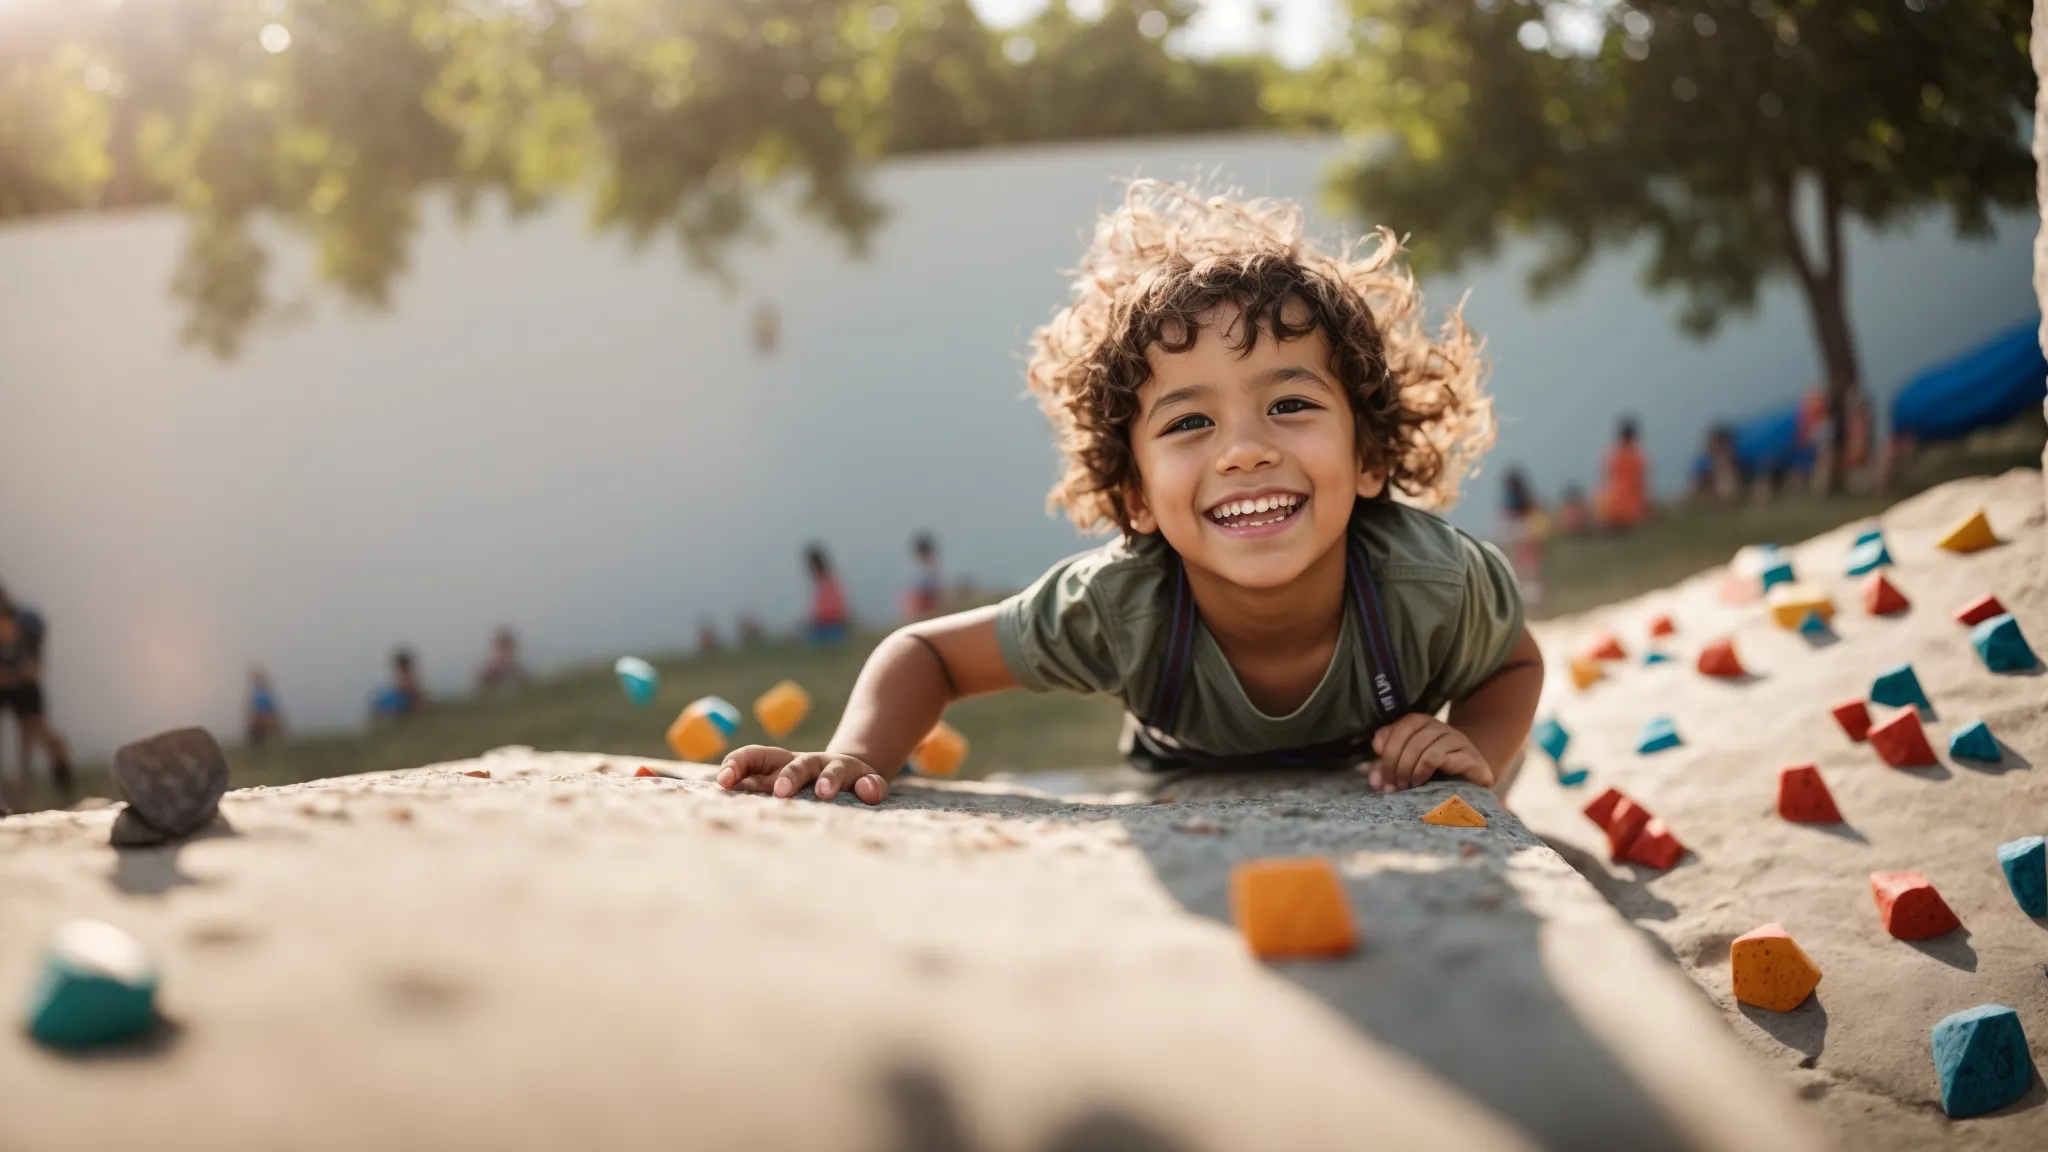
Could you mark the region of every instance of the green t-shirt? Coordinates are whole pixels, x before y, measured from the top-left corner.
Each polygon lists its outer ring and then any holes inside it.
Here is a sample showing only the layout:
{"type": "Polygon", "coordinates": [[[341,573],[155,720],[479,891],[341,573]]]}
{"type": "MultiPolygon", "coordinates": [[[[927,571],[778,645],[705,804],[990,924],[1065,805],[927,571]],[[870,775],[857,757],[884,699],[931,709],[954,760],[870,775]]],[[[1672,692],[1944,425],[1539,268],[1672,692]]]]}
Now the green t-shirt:
{"type": "MultiPolygon", "coordinates": [[[[1477,688],[1501,667],[1521,636],[1525,614],[1514,571],[1499,551],[1426,512],[1386,500],[1359,502],[1350,529],[1371,560],[1403,690],[1415,710],[1433,713],[1477,688]]],[[[1116,695],[1134,713],[1148,707],[1160,676],[1171,628],[1174,567],[1169,545],[1155,535],[1112,542],[1064,560],[998,608],[997,632],[1003,659],[1022,687],[1033,691],[1065,690],[1116,695]]],[[[1267,716],[1250,701],[1214,636],[1197,620],[1188,670],[1171,736],[1180,743],[1215,756],[1238,756],[1331,743],[1357,736],[1390,721],[1372,697],[1372,665],[1353,601],[1347,596],[1342,630],[1329,669],[1307,700],[1288,716],[1267,716]]]]}

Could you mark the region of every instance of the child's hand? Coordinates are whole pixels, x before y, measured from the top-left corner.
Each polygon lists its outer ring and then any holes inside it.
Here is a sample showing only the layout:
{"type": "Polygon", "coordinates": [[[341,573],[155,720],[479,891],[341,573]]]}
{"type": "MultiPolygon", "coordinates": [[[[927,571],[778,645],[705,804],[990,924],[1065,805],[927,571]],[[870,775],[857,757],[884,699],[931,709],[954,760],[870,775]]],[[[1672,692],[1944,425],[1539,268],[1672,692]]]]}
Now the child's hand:
{"type": "Polygon", "coordinates": [[[855,757],[841,753],[797,753],[777,747],[752,745],[739,748],[724,758],[716,780],[722,788],[751,793],[768,793],[787,799],[815,781],[815,794],[819,800],[830,800],[849,787],[859,799],[870,805],[879,804],[889,793],[888,779],[855,757]]]}
{"type": "Polygon", "coordinates": [[[1435,776],[1455,776],[1490,789],[1495,781],[1493,770],[1485,758],[1461,731],[1423,713],[1411,713],[1380,729],[1373,738],[1373,749],[1380,759],[1369,772],[1370,785],[1380,792],[1393,792],[1419,786],[1435,776]]]}

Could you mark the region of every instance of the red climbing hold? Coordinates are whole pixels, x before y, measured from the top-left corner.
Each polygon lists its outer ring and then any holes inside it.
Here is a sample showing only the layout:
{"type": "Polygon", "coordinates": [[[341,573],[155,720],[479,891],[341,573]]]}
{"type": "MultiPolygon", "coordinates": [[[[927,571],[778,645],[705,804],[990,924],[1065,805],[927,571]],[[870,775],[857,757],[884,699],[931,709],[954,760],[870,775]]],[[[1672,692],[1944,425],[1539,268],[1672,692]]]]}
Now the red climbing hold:
{"type": "Polygon", "coordinates": [[[1833,716],[1849,738],[1855,742],[1862,742],[1868,737],[1872,722],[1865,700],[1858,699],[1838,705],[1832,711],[1833,716]]]}
{"type": "Polygon", "coordinates": [[[1869,741],[1888,765],[1898,768],[1929,766],[1937,763],[1916,711],[1907,707],[1889,720],[1870,728],[1868,735],[1869,741]]]}
{"type": "Polygon", "coordinates": [[[1882,571],[1876,571],[1871,573],[1864,583],[1862,591],[1864,606],[1869,614],[1879,616],[1893,615],[1906,612],[1910,605],[1906,597],[1886,579],[1882,571]]]}
{"type": "Polygon", "coordinates": [[[1787,821],[1816,824],[1840,823],[1842,818],[1829,790],[1815,765],[1806,764],[1783,768],[1779,777],[1778,809],[1780,816],[1787,821]]]}
{"type": "Polygon", "coordinates": [[[1615,809],[1625,797],[1617,789],[1610,787],[1585,806],[1583,812],[1595,825],[1605,830],[1611,822],[1615,809]]]}
{"type": "Polygon", "coordinates": [[[1873,872],[1870,877],[1873,895],[1884,927],[1894,937],[1904,940],[1921,940],[1940,936],[1961,927],[1960,921],[1924,875],[1909,871],[1873,872]]]}
{"type": "Polygon", "coordinates": [[[1739,678],[1747,674],[1735,652],[1732,639],[1722,638],[1707,645],[1700,653],[1697,663],[1698,671],[1706,676],[1721,678],[1739,678]]]}
{"type": "Polygon", "coordinates": [[[1652,618],[1648,628],[1649,635],[1653,637],[1667,637],[1675,634],[1677,630],[1671,616],[1667,614],[1661,614],[1652,618]]]}
{"type": "Polygon", "coordinates": [[[1596,661],[1616,661],[1626,659],[1626,653],[1619,641],[1611,632],[1602,631],[1591,639],[1580,654],[1586,659],[1596,661]]]}
{"type": "Polygon", "coordinates": [[[1954,616],[1956,622],[1965,626],[1973,626],[1987,619],[2006,614],[2006,610],[1995,595],[1987,594],[1957,610],[1954,616]]]}
{"type": "Polygon", "coordinates": [[[1625,848],[1625,859],[1657,870],[1667,870],[1676,864],[1686,853],[1686,848],[1675,837],[1661,819],[1652,818],[1625,848]]]}

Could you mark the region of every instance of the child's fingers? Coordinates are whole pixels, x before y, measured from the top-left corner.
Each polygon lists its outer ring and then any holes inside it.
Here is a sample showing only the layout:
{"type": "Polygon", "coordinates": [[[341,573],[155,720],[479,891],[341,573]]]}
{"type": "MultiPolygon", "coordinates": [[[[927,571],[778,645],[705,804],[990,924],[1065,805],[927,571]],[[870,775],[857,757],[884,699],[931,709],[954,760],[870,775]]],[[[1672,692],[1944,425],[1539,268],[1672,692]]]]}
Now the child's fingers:
{"type": "Polygon", "coordinates": [[[874,805],[881,803],[889,795],[889,781],[879,773],[870,772],[854,781],[853,790],[858,798],[867,804],[874,805]]]}
{"type": "Polygon", "coordinates": [[[748,745],[737,749],[727,755],[722,762],[716,781],[723,787],[731,789],[751,777],[771,774],[783,768],[796,754],[784,749],[770,746],[748,745]]]}
{"type": "Polygon", "coordinates": [[[791,758],[774,777],[773,794],[780,798],[789,798],[811,783],[825,767],[830,757],[820,753],[802,753],[791,758]]]}
{"type": "Polygon", "coordinates": [[[1375,735],[1374,744],[1380,758],[1382,786],[1388,790],[1401,789],[1399,767],[1409,744],[1416,734],[1430,723],[1431,718],[1421,713],[1411,713],[1398,719],[1375,735]]]}
{"type": "Polygon", "coordinates": [[[1432,725],[1412,737],[1404,745],[1395,772],[1397,790],[1406,790],[1426,782],[1434,772],[1432,750],[1440,748],[1443,741],[1451,736],[1450,729],[1441,725],[1432,725]]]}
{"type": "Polygon", "coordinates": [[[816,796],[822,800],[829,800],[850,786],[862,776],[872,774],[873,770],[856,758],[843,755],[835,755],[830,757],[815,782],[814,789],[816,796]]]}

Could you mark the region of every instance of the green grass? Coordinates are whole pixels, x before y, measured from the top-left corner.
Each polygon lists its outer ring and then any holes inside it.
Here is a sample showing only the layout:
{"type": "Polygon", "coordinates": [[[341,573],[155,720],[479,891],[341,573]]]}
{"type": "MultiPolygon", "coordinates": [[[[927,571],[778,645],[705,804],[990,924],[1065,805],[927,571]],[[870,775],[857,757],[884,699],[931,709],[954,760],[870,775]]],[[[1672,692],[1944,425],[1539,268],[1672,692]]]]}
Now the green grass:
{"type": "MultiPolygon", "coordinates": [[[[264,749],[229,748],[234,786],[273,785],[471,757],[503,744],[600,752],[631,758],[669,756],[663,738],[667,722],[691,700],[715,693],[748,710],[756,696],[782,678],[804,684],[815,702],[806,723],[787,739],[792,747],[822,747],[864,659],[880,637],[866,635],[833,650],[774,644],[693,658],[657,659],[664,682],[657,700],[643,709],[630,705],[608,667],[574,670],[489,697],[436,703],[400,726],[360,734],[312,736],[264,749]]],[[[1793,497],[1765,505],[1726,510],[1682,509],[1668,512],[1627,537],[1556,541],[1546,558],[1546,596],[1539,615],[1567,614],[1653,590],[1724,562],[1743,544],[1760,541],[1793,542],[1881,510],[1906,495],[1957,477],[2039,464],[2048,427],[2033,418],[1921,457],[1906,480],[1887,496],[1793,497]]],[[[963,777],[1113,764],[1121,709],[1111,700],[1015,692],[966,702],[949,711],[948,719],[969,738],[971,749],[963,777]]],[[[53,804],[56,798],[42,787],[24,798],[17,783],[11,794],[24,809],[53,804]]],[[[86,794],[110,795],[107,777],[89,768],[80,781],[86,794]]],[[[767,740],[749,716],[737,737],[741,743],[767,740]]]]}

